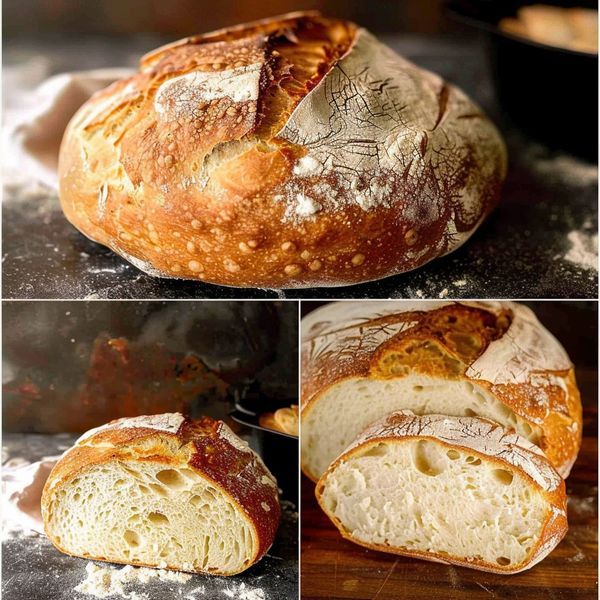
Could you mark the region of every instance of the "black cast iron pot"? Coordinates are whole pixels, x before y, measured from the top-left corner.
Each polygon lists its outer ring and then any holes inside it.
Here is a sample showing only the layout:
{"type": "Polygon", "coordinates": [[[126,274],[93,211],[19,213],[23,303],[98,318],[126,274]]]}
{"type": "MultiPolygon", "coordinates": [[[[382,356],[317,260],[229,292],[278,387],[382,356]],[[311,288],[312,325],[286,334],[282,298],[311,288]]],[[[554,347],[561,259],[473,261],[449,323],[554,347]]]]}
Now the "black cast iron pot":
{"type": "MultiPolygon", "coordinates": [[[[499,103],[502,111],[523,131],[553,148],[571,152],[589,160],[598,161],[598,55],[541,44],[503,32],[498,28],[498,23],[503,17],[514,16],[520,6],[538,3],[509,0],[451,0],[445,5],[449,16],[483,31],[487,35],[490,60],[499,103]]],[[[597,3],[584,0],[566,1],[544,0],[543,4],[597,8],[597,3]]]]}

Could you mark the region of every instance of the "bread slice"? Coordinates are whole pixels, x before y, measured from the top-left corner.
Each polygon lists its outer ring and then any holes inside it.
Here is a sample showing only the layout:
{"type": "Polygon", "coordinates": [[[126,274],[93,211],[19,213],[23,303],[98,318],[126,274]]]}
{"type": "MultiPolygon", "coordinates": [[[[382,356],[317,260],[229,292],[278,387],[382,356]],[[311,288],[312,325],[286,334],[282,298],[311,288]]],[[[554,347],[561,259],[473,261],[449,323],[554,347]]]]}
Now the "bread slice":
{"type": "Polygon", "coordinates": [[[488,420],[468,417],[454,418],[437,415],[419,417],[408,411],[399,411],[373,424],[333,462],[317,484],[316,493],[320,505],[344,537],[358,544],[374,549],[500,573],[515,573],[529,568],[542,559],[557,545],[567,531],[565,485],[562,479],[541,451],[534,445],[488,420]]]}
{"type": "Polygon", "coordinates": [[[272,544],[280,518],[277,483],[260,458],[222,422],[206,417],[196,422],[175,413],[117,420],[85,434],[60,460],[51,473],[43,492],[42,509],[46,533],[56,547],[67,554],[96,560],[209,574],[232,575],[243,571],[262,558],[272,544]]]}
{"type": "Polygon", "coordinates": [[[581,441],[582,410],[572,364],[562,346],[542,325],[528,307],[513,302],[378,301],[374,302],[338,302],[317,309],[302,320],[302,468],[314,482],[356,436],[371,423],[394,411],[406,409],[418,414],[443,414],[456,417],[477,416],[493,420],[539,446],[563,477],[567,476],[577,455],[581,441]]]}

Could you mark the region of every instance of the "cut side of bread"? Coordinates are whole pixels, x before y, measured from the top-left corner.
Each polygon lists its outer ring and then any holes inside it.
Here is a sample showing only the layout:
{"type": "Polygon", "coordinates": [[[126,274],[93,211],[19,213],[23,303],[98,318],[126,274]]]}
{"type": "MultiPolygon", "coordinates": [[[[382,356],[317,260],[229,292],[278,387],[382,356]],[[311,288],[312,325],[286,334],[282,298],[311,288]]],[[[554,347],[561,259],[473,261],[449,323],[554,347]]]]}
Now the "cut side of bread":
{"type": "Polygon", "coordinates": [[[336,302],[319,308],[302,319],[302,469],[315,482],[335,457],[370,423],[396,410],[408,409],[418,414],[443,414],[456,417],[475,416],[491,419],[539,446],[563,478],[567,478],[581,444],[582,410],[572,363],[561,345],[543,326],[529,308],[514,302],[390,301],[336,302]]]}
{"type": "Polygon", "coordinates": [[[276,482],[258,456],[222,422],[206,418],[195,422],[178,415],[160,415],[130,419],[122,419],[85,435],[57,464],[46,485],[43,497],[43,513],[47,535],[58,549],[71,555],[119,563],[212,574],[233,575],[246,569],[263,556],[273,541],[280,515],[276,482]]]}
{"type": "Polygon", "coordinates": [[[455,418],[437,415],[418,417],[408,411],[399,411],[372,425],[331,465],[317,484],[316,493],[320,505],[344,537],[356,543],[374,549],[500,573],[515,573],[529,568],[546,556],[559,542],[567,531],[565,486],[562,479],[539,449],[522,438],[485,419],[465,417],[455,418]]]}
{"type": "Polygon", "coordinates": [[[440,414],[457,417],[466,416],[478,416],[493,420],[507,428],[514,428],[521,436],[538,445],[541,435],[539,427],[524,420],[493,396],[484,388],[468,381],[452,380],[415,374],[411,374],[401,379],[380,379],[354,378],[343,381],[325,391],[320,397],[303,415],[302,449],[303,469],[316,480],[334,459],[371,423],[394,411],[406,409],[419,415],[440,414]]]}

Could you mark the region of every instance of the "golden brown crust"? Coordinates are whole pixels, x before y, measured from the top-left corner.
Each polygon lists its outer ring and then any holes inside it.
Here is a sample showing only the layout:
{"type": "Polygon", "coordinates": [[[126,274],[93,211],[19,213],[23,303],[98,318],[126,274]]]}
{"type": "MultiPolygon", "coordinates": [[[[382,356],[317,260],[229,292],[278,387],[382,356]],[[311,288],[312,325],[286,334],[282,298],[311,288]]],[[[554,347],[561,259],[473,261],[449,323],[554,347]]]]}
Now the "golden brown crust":
{"type": "Polygon", "coordinates": [[[507,164],[501,139],[484,115],[458,90],[391,53],[365,32],[349,22],[321,17],[313,13],[296,13],[190,38],[162,47],[142,58],[139,73],[96,94],[73,118],[64,136],[59,159],[60,198],[66,216],[83,234],[109,247],[146,272],[157,276],[195,279],[232,286],[273,288],[342,285],[377,279],[417,267],[463,243],[496,204],[507,164]],[[360,56],[374,69],[377,64],[416,83],[408,107],[394,114],[392,96],[401,85],[395,84],[385,91],[381,72],[341,82],[343,70],[335,68],[343,59],[360,74],[360,56]],[[373,116],[372,130],[387,132],[385,141],[356,140],[342,107],[334,105],[336,97],[349,94],[350,116],[362,107],[373,116]],[[352,156],[392,155],[393,162],[377,161],[375,166],[350,168],[343,152],[350,148],[352,156]],[[312,119],[297,113],[302,106],[311,114],[316,109],[334,111],[320,122],[328,131],[311,131],[312,119]],[[418,104],[423,114],[412,114],[418,104]],[[302,158],[310,159],[308,172],[302,158]]]}
{"type": "MultiPolygon", "coordinates": [[[[75,446],[64,454],[53,469],[45,485],[42,497],[42,513],[46,524],[56,492],[66,485],[82,471],[99,464],[117,460],[146,461],[179,467],[187,467],[216,486],[231,498],[245,517],[256,536],[257,545],[255,555],[243,569],[247,568],[262,558],[273,542],[279,523],[281,513],[276,482],[257,455],[252,451],[235,443],[223,422],[206,417],[193,421],[175,413],[167,416],[172,420],[165,428],[156,419],[163,416],[127,418],[114,421],[82,436],[75,446]],[[144,426],[143,419],[154,420],[144,426]]],[[[69,553],[58,544],[46,525],[46,533],[54,545],[63,552],[69,553]]],[[[220,573],[210,571],[214,574],[229,575],[233,573],[220,573]]]]}
{"type": "MultiPolygon", "coordinates": [[[[540,427],[542,434],[539,445],[560,473],[567,476],[580,448],[582,432],[582,407],[572,364],[560,345],[525,306],[509,302],[486,303],[476,302],[384,302],[371,303],[337,303],[316,311],[302,321],[302,420],[329,388],[347,379],[358,378],[379,379],[400,378],[412,373],[469,381],[486,388],[493,396],[534,427],[540,427]]],[[[303,465],[304,472],[314,481],[318,478],[303,465]]]]}
{"type": "Polygon", "coordinates": [[[548,555],[565,535],[568,529],[566,512],[567,499],[564,481],[543,454],[525,440],[486,419],[472,418],[453,419],[457,432],[462,427],[477,429],[480,423],[483,427],[483,436],[472,444],[465,445],[455,440],[451,443],[446,435],[443,439],[430,432],[419,434],[425,424],[435,431],[435,421],[440,416],[416,417],[408,411],[401,411],[385,418],[371,426],[352,443],[328,468],[316,484],[315,493],[318,503],[345,539],[362,546],[384,552],[461,566],[501,574],[512,574],[528,569],[548,555]],[[495,566],[476,558],[466,560],[440,553],[405,549],[382,544],[372,544],[354,538],[336,517],[329,512],[322,499],[323,490],[327,483],[327,478],[339,464],[381,442],[401,443],[415,439],[422,440],[428,439],[451,449],[456,448],[467,451],[512,472],[525,479],[544,497],[550,507],[542,527],[539,540],[529,553],[526,561],[506,567],[495,566]]]}

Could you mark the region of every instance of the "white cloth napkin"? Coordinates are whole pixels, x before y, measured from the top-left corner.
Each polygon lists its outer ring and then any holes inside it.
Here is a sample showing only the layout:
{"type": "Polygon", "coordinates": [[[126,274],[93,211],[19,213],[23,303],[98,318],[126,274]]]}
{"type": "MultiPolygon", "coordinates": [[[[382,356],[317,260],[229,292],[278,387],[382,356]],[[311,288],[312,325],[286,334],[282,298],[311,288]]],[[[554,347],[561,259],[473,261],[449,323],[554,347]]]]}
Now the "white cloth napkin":
{"type": "Polygon", "coordinates": [[[18,460],[14,462],[9,461],[2,466],[2,517],[4,534],[8,531],[20,531],[25,532],[32,531],[40,533],[44,533],[41,512],[41,498],[44,485],[50,473],[60,456],[50,456],[33,463],[18,460]]]}
{"type": "Polygon", "coordinates": [[[3,160],[5,168],[39,181],[53,188],[57,188],[57,176],[58,154],[63,134],[68,122],[80,106],[95,92],[106,87],[116,80],[130,75],[135,71],[124,68],[112,68],[59,74],[49,78],[32,91],[23,93],[18,106],[6,109],[3,132],[3,160]]]}

